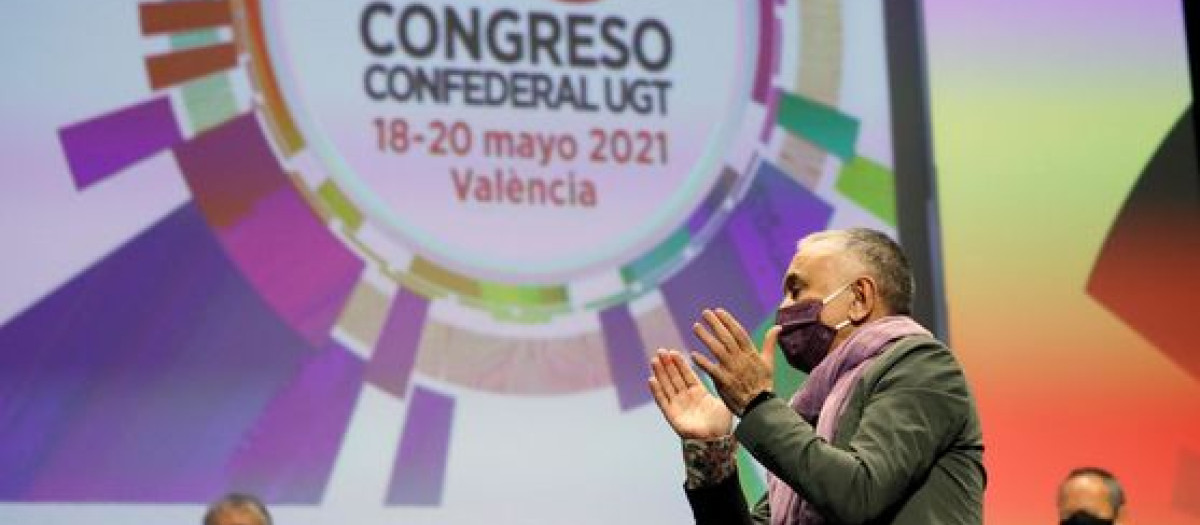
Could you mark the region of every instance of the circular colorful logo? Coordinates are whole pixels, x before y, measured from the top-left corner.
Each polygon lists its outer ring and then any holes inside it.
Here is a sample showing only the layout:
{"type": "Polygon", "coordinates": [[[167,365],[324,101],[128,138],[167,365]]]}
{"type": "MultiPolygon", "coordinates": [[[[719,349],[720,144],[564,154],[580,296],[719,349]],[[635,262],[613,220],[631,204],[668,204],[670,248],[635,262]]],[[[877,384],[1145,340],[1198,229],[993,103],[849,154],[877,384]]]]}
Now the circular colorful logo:
{"type": "Polygon", "coordinates": [[[311,1],[264,5],[264,29],[282,99],[319,166],[378,235],[431,264],[473,280],[516,285],[564,285],[627,265],[666,240],[692,213],[716,183],[736,134],[758,132],[741,127],[753,75],[755,5],[727,2],[710,6],[703,17],[687,16],[693,8],[684,4],[654,5],[628,0],[581,6],[549,3],[520,8],[491,2],[355,3],[311,1]]]}

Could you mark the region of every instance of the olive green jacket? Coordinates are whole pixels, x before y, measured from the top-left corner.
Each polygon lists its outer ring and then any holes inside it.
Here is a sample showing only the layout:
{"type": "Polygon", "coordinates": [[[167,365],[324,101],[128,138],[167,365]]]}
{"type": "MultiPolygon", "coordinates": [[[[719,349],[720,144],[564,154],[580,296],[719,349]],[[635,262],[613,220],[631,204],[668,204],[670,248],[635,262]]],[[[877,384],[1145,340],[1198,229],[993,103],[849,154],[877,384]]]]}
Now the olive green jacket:
{"type": "MultiPolygon", "coordinates": [[[[983,450],[982,434],[976,407],[959,363],[944,344],[927,336],[904,337],[870,365],[852,392],[829,444],[782,399],[764,401],[742,419],[734,436],[764,466],[813,504],[829,524],[884,524],[907,525],[981,524],[986,473],[982,462],[983,450]]],[[[697,524],[769,524],[770,508],[765,494],[750,511],[734,474],[715,485],[686,491],[697,524]]]]}

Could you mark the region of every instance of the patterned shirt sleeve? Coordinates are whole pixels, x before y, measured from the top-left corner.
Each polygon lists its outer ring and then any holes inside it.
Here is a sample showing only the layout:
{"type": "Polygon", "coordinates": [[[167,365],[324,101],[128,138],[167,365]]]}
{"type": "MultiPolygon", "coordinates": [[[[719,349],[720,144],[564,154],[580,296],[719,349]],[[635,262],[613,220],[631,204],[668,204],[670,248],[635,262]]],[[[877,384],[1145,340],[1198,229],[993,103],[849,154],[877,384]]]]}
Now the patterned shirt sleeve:
{"type": "Polygon", "coordinates": [[[735,472],[736,468],[735,454],[737,443],[732,434],[711,440],[695,439],[683,439],[683,453],[686,470],[685,489],[695,489],[717,484],[735,472]]]}

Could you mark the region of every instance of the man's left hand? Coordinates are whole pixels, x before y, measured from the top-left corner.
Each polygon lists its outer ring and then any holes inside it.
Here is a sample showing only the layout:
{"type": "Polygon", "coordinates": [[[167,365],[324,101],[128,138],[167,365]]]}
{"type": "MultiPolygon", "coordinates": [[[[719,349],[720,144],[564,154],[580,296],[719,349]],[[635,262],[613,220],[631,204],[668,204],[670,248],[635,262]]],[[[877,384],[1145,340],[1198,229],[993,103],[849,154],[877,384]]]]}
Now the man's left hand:
{"type": "Polygon", "coordinates": [[[719,393],[730,410],[735,414],[742,415],[745,406],[761,392],[773,389],[774,349],[780,328],[774,325],[765,335],[762,350],[757,349],[741,324],[723,309],[703,311],[702,316],[703,323],[698,322],[693,325],[693,332],[708,348],[716,359],[716,364],[699,353],[693,351],[693,359],[712,378],[719,393]]]}

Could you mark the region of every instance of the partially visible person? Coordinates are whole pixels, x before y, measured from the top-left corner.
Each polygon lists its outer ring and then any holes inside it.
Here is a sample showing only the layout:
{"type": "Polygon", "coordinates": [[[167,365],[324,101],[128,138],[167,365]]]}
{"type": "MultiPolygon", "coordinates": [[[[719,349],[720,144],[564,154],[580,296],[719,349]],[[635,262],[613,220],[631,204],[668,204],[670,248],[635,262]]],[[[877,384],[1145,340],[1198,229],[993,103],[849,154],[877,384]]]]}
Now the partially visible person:
{"type": "Polygon", "coordinates": [[[272,525],[272,519],[265,505],[255,496],[243,493],[229,493],[211,504],[208,508],[203,519],[203,525],[272,525]]]}
{"type": "Polygon", "coordinates": [[[983,436],[975,404],[962,369],[951,350],[910,317],[914,283],[910,267],[899,245],[882,232],[858,228],[815,233],[804,238],[781,281],[783,295],[774,326],[766,332],[762,346],[757,348],[742,324],[723,309],[705,310],[692,330],[714,357],[693,352],[693,361],[708,373],[720,397],[711,395],[679,350],[660,350],[652,360],[649,387],[668,424],[682,439],[686,478],[683,486],[697,525],[977,525],[981,523],[986,474],[983,462],[983,436]],[[767,493],[751,508],[740,489],[735,454],[739,443],[768,470],[767,493]],[[809,375],[802,388],[788,400],[773,391],[774,354],[777,341],[788,364],[809,375]],[[741,418],[735,429],[733,415],[741,418]]]}
{"type": "Polygon", "coordinates": [[[1059,487],[1057,499],[1058,513],[1061,525],[1119,525],[1123,523],[1125,511],[1125,494],[1121,485],[1114,475],[1104,469],[1095,467],[1082,467],[1071,471],[1059,487]]]}

